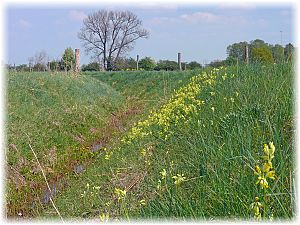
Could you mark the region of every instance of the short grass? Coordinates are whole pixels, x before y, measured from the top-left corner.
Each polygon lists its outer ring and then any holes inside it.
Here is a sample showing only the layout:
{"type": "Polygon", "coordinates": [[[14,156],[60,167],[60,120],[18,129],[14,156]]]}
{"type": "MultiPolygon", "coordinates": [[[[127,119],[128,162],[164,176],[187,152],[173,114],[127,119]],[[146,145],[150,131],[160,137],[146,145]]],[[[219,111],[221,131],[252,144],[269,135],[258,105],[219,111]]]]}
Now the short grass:
{"type": "MultiPolygon", "coordinates": [[[[18,204],[24,215],[27,210],[27,206],[22,206],[28,196],[23,196],[23,200],[16,192],[15,187],[19,188],[26,183],[27,192],[32,192],[31,188],[42,181],[42,175],[30,149],[29,144],[33,147],[49,178],[57,176],[61,173],[66,172],[65,166],[72,160],[77,160],[76,156],[72,159],[70,153],[84,144],[96,139],[99,135],[98,129],[106,125],[106,120],[111,116],[111,112],[121,110],[125,107],[123,96],[109,86],[100,81],[83,77],[78,77],[67,74],[33,73],[7,73],[7,111],[6,122],[7,142],[8,148],[6,152],[6,156],[8,168],[8,175],[10,178],[9,187],[8,203],[13,211],[18,204]],[[94,128],[95,132],[91,132],[94,128]]],[[[9,211],[9,215],[17,212],[9,211]]]]}
{"type": "Polygon", "coordinates": [[[154,107],[159,105],[168,99],[174,90],[186,84],[191,77],[199,73],[200,69],[195,71],[180,72],[178,71],[148,71],[150,72],[142,71],[134,71],[112,72],[106,72],[102,73],[96,72],[86,72],[84,75],[93,77],[99,80],[108,84],[113,88],[118,91],[124,96],[128,98],[129,101],[133,101],[135,105],[138,105],[146,109],[150,109],[154,107]]]}
{"type": "MultiPolygon", "coordinates": [[[[130,142],[117,142],[97,156],[94,162],[81,175],[71,175],[67,176],[69,187],[55,198],[56,205],[64,218],[99,218],[104,214],[108,214],[111,220],[130,219],[172,219],[188,220],[193,219],[215,220],[220,219],[251,219],[249,207],[262,190],[255,184],[257,177],[253,174],[253,169],[262,154],[264,143],[274,142],[276,150],[273,162],[277,177],[275,181],[270,181],[270,188],[268,197],[275,219],[290,219],[295,217],[295,188],[294,140],[293,81],[294,72],[292,64],[285,64],[263,65],[255,64],[241,67],[234,66],[221,70],[215,86],[205,85],[196,96],[196,100],[203,100],[205,104],[196,107],[198,113],[191,113],[188,118],[183,118],[168,128],[171,135],[165,139],[161,134],[163,126],[150,126],[148,130],[152,135],[135,139],[130,142]],[[174,184],[174,176],[184,174],[186,180],[179,186],[174,184]],[[127,190],[125,198],[118,199],[119,196],[115,193],[116,189],[127,190]],[[167,176],[163,179],[160,172],[165,171],[167,176]]],[[[57,216],[54,210],[50,206],[44,210],[40,217],[52,218],[57,216]]],[[[110,77],[109,83],[118,90],[118,80],[113,80],[114,73],[104,75],[110,77]]],[[[151,73],[147,79],[151,76],[160,76],[156,73],[151,73]]]]}

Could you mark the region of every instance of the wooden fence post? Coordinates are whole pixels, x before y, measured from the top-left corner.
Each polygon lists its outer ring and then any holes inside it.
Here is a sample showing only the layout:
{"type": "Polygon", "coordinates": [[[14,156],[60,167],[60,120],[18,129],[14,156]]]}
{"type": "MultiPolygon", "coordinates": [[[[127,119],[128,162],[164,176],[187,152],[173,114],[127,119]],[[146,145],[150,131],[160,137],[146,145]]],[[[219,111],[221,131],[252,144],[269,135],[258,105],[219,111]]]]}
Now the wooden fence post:
{"type": "Polygon", "coordinates": [[[248,47],[248,45],[246,45],[246,63],[248,66],[249,60],[248,47]]]}
{"type": "Polygon", "coordinates": [[[181,61],[181,53],[178,53],[178,67],[180,71],[182,70],[181,61]]]}
{"type": "Polygon", "coordinates": [[[79,49],[75,49],[75,72],[79,72],[80,68],[80,53],[79,49]]]}

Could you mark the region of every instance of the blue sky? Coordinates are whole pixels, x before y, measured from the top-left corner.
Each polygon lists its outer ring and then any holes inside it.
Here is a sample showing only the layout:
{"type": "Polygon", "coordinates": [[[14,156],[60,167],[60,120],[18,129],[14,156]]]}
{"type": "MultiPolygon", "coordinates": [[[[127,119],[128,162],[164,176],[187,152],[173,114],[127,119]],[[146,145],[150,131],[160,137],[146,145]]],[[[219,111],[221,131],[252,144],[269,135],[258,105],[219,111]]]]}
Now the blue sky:
{"type": "Polygon", "coordinates": [[[220,3],[218,4],[194,5],[164,4],[155,5],[147,4],[123,5],[89,5],[85,7],[69,4],[62,6],[35,6],[7,5],[5,11],[6,58],[6,63],[15,64],[28,63],[28,57],[33,56],[37,51],[45,50],[51,59],[60,58],[65,48],[69,47],[81,49],[81,65],[90,62],[90,56],[86,55],[77,35],[82,25],[82,20],[90,13],[100,9],[119,10],[129,10],[136,14],[143,22],[143,26],[150,31],[150,38],[137,40],[134,50],[127,54],[134,58],[138,53],[141,57],[150,56],[156,60],[163,59],[176,60],[177,52],[181,52],[183,60],[189,62],[195,60],[203,64],[213,60],[226,58],[226,47],[230,44],[242,41],[250,41],[258,38],[272,44],[281,43],[281,36],[280,31],[282,31],[282,44],[295,43],[294,34],[294,9],[289,5],[278,5],[274,6],[270,4],[262,5],[229,3],[231,4],[220,3]]]}

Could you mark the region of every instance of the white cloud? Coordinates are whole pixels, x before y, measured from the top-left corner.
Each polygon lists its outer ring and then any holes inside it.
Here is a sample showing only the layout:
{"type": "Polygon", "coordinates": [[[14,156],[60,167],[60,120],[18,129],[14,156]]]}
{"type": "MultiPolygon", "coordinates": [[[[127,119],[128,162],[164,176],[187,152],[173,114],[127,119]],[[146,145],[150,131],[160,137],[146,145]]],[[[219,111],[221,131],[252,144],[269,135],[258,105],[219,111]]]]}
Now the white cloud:
{"type": "Polygon", "coordinates": [[[69,11],[69,14],[68,14],[71,19],[74,20],[81,21],[86,18],[87,18],[87,15],[82,11],[73,10],[69,11]]]}
{"type": "Polygon", "coordinates": [[[292,13],[288,10],[282,10],[281,12],[280,10],[280,15],[283,16],[290,16],[291,14],[292,13]]]}
{"type": "Polygon", "coordinates": [[[176,18],[168,17],[157,17],[150,19],[146,21],[145,20],[146,24],[154,25],[158,25],[167,24],[173,23],[175,22],[176,23],[180,21],[176,18]]]}
{"type": "Polygon", "coordinates": [[[134,5],[135,8],[150,10],[152,10],[157,9],[161,11],[161,10],[168,11],[175,11],[179,8],[178,7],[177,5],[173,3],[153,2],[148,2],[144,1],[142,2],[138,2],[135,4],[134,5]]]}
{"type": "Polygon", "coordinates": [[[31,27],[32,25],[30,22],[24,19],[20,19],[19,21],[19,25],[20,27],[25,29],[31,27]]]}
{"type": "Polygon", "coordinates": [[[262,26],[267,26],[268,24],[267,20],[260,18],[262,19],[258,19],[257,21],[254,21],[257,25],[262,26]]]}
{"type": "Polygon", "coordinates": [[[181,15],[181,18],[189,22],[197,23],[198,22],[205,22],[212,23],[217,22],[219,21],[221,17],[215,14],[207,12],[195,12],[197,13],[187,14],[181,15]]]}
{"type": "Polygon", "coordinates": [[[226,9],[243,10],[254,10],[256,9],[256,5],[252,4],[248,2],[244,2],[238,3],[228,2],[230,3],[226,2],[228,3],[221,3],[219,6],[220,9],[226,9]]]}
{"type": "Polygon", "coordinates": [[[197,13],[187,14],[181,15],[180,18],[188,22],[195,23],[219,23],[224,24],[228,23],[237,24],[245,24],[247,23],[247,19],[246,18],[242,16],[238,16],[224,15],[217,14],[206,12],[195,12],[197,13]]]}
{"type": "Polygon", "coordinates": [[[236,24],[243,25],[249,24],[250,21],[245,17],[243,16],[228,16],[223,18],[224,22],[232,24],[236,24]]]}
{"type": "Polygon", "coordinates": [[[193,12],[195,13],[185,14],[181,15],[177,17],[156,17],[149,19],[145,21],[145,24],[154,25],[168,25],[176,23],[177,24],[196,24],[200,23],[205,24],[203,23],[212,24],[221,24],[225,25],[227,24],[244,25],[248,24],[252,21],[249,21],[245,16],[235,15],[225,15],[208,12],[193,12]]]}

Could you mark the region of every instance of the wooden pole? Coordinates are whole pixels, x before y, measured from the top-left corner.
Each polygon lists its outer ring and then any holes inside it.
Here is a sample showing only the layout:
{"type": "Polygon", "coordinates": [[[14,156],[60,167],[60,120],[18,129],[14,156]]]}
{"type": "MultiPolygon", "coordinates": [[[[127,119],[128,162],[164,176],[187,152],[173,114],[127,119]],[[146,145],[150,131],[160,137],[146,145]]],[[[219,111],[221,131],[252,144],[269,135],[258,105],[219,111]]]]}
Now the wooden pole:
{"type": "Polygon", "coordinates": [[[137,55],[136,66],[136,70],[139,70],[139,55],[137,55]]]}
{"type": "Polygon", "coordinates": [[[181,61],[181,53],[178,53],[178,67],[180,71],[182,70],[181,61]]]}
{"type": "Polygon", "coordinates": [[[75,72],[79,72],[80,66],[80,53],[79,49],[75,49],[75,72]]]}
{"type": "Polygon", "coordinates": [[[248,49],[248,45],[246,45],[246,63],[248,66],[249,62],[249,58],[248,49]]]}

